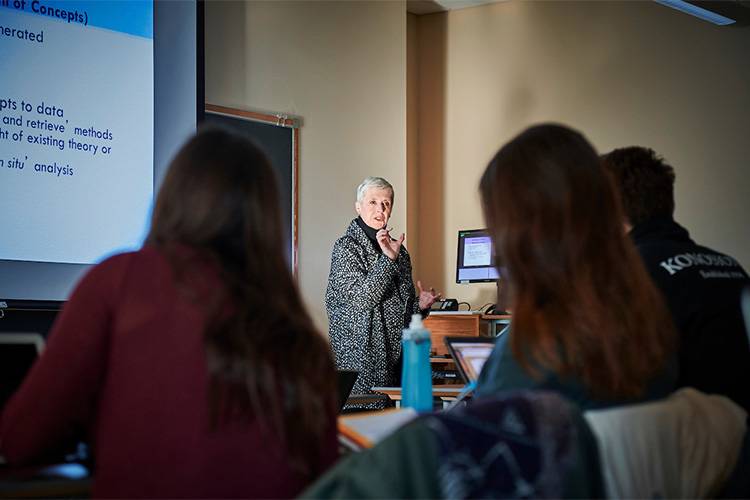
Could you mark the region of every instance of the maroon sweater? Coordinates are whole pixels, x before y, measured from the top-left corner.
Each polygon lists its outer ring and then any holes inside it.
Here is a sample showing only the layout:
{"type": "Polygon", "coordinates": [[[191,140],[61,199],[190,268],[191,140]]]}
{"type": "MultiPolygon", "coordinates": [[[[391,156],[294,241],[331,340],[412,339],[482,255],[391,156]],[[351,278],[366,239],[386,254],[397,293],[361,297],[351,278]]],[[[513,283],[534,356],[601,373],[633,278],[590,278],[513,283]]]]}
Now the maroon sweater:
{"type": "MultiPolygon", "coordinates": [[[[116,256],[93,268],[81,281],[59,317],[49,337],[47,347],[20,388],[3,411],[0,432],[0,450],[11,463],[29,463],[69,439],[75,427],[89,429],[96,464],[93,495],[97,497],[215,497],[288,497],[299,493],[306,483],[290,470],[284,448],[256,424],[210,430],[207,403],[207,369],[202,335],[205,319],[202,310],[176,289],[168,262],[156,249],[147,247],[141,251],[116,256]]],[[[334,415],[331,416],[331,431],[321,452],[320,471],[325,470],[337,457],[334,415]]],[[[205,284],[217,283],[215,275],[204,268],[205,284]]]]}

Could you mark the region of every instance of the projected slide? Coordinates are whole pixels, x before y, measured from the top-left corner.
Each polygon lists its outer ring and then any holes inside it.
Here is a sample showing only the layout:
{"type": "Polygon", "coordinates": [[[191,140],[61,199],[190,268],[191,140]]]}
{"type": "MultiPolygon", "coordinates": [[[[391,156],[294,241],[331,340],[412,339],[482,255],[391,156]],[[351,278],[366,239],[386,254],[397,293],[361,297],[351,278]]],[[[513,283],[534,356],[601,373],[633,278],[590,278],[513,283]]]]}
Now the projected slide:
{"type": "Polygon", "coordinates": [[[0,185],[0,259],[45,262],[90,264],[116,252],[140,247],[147,227],[147,219],[153,196],[153,3],[149,1],[102,1],[0,0],[0,185]]]}

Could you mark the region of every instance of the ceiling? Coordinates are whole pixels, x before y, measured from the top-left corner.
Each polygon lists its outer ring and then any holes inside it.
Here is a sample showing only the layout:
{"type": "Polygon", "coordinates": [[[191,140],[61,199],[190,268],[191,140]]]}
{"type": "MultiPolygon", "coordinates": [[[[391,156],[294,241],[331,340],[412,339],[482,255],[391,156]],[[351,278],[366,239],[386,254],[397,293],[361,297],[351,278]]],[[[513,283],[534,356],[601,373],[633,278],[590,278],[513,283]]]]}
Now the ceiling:
{"type": "Polygon", "coordinates": [[[495,3],[507,0],[407,0],[407,12],[418,15],[440,12],[495,3]]]}
{"type": "MultiPolygon", "coordinates": [[[[407,0],[406,4],[407,12],[417,15],[429,14],[501,2],[508,0],[407,0]]],[[[691,3],[733,19],[737,22],[731,26],[746,26],[750,25],[750,0],[689,0],[691,3]]]]}

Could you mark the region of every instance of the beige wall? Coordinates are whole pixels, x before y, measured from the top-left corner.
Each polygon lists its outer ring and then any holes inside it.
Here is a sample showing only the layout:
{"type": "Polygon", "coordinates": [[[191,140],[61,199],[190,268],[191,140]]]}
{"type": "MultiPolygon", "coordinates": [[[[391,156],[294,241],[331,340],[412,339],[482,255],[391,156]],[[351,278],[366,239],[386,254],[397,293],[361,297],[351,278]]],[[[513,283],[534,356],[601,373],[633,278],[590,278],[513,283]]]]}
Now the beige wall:
{"type": "MultiPolygon", "coordinates": [[[[417,222],[417,252],[412,252],[415,265],[415,279],[421,279],[425,285],[444,292],[451,277],[444,272],[446,249],[444,236],[446,211],[445,200],[446,187],[444,166],[445,158],[445,131],[446,99],[445,90],[446,82],[445,65],[446,15],[425,15],[417,18],[416,24],[409,24],[409,40],[417,44],[417,55],[410,60],[409,72],[416,72],[416,118],[410,117],[409,121],[417,124],[417,158],[416,166],[409,164],[410,176],[416,179],[417,191],[416,203],[418,207],[417,222]],[[412,174],[411,169],[417,170],[412,174]]],[[[408,111],[414,110],[410,103],[408,111]]]]}
{"type": "Polygon", "coordinates": [[[397,191],[393,227],[407,231],[407,243],[412,252],[416,278],[476,306],[495,300],[493,285],[454,285],[457,230],[483,226],[476,187],[486,162],[503,142],[531,123],[554,120],[570,124],[583,131],[601,152],[630,143],[651,146],[672,162],[677,172],[677,216],[701,242],[733,255],[750,267],[750,235],[743,215],[749,211],[750,180],[744,145],[750,124],[750,66],[746,63],[750,40],[750,28],[719,28],[651,2],[538,2],[513,0],[491,5],[407,19],[403,2],[290,2],[206,2],[206,99],[215,104],[293,114],[302,116],[300,178],[300,286],[319,326],[325,328],[324,294],[331,245],[353,215],[353,189],[365,175],[378,174],[390,179],[397,191]]]}
{"type": "MultiPolygon", "coordinates": [[[[408,242],[408,248],[413,257],[419,254],[419,239],[417,234],[419,226],[419,204],[418,149],[419,145],[418,134],[419,128],[418,99],[419,93],[418,82],[417,59],[419,50],[416,30],[417,22],[417,16],[413,14],[407,14],[406,63],[406,74],[407,78],[406,89],[406,101],[407,105],[406,122],[406,143],[407,161],[406,166],[408,207],[407,214],[407,235],[411,236],[408,242]]],[[[419,262],[413,258],[412,262],[414,274],[419,275],[419,262]]]]}
{"type": "Polygon", "coordinates": [[[381,175],[395,186],[396,199],[392,225],[396,231],[406,231],[406,15],[404,2],[320,2],[316,1],[224,2],[206,2],[206,100],[210,103],[249,109],[293,114],[303,117],[300,144],[299,280],[303,295],[319,327],[326,329],[324,298],[332,245],[353,217],[356,185],[367,175],[381,175]]]}
{"type": "MultiPolygon", "coordinates": [[[[528,125],[542,121],[559,121],[581,129],[602,153],[619,146],[637,144],[650,146],[665,156],[676,168],[676,219],[688,227],[699,242],[736,256],[748,269],[750,265],[750,232],[747,217],[750,212],[750,151],[747,146],[750,129],[750,28],[720,28],[651,2],[509,2],[426,16],[417,19],[419,84],[444,74],[445,87],[442,91],[443,119],[430,118],[444,125],[432,135],[443,143],[420,142],[418,167],[420,178],[428,178],[433,164],[444,186],[441,222],[432,235],[420,232],[420,250],[433,241],[444,250],[437,269],[428,261],[436,256],[419,251],[420,266],[431,274],[425,279],[446,283],[445,293],[478,305],[494,300],[491,285],[453,285],[457,230],[483,226],[476,186],[485,166],[498,147],[528,125]],[[426,160],[424,155],[438,152],[440,157],[426,160]],[[445,47],[438,58],[435,47],[445,47]]],[[[420,192],[420,218],[428,216],[431,206],[420,192]]],[[[420,118],[435,111],[419,107],[420,118]]]]}

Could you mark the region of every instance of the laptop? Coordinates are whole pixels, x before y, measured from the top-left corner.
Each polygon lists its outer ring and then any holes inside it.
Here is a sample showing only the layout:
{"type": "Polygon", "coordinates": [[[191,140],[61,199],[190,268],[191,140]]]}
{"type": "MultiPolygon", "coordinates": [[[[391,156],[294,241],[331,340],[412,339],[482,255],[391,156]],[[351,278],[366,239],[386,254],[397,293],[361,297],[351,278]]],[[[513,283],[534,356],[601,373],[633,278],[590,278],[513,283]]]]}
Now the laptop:
{"type": "Polygon", "coordinates": [[[497,337],[445,337],[445,342],[450,354],[454,361],[461,376],[466,384],[472,385],[476,383],[483,367],[492,352],[494,348],[497,337]]]}
{"type": "MultiPolygon", "coordinates": [[[[40,334],[32,333],[0,333],[0,410],[1,412],[12,395],[18,390],[30,369],[43,350],[45,343],[44,339],[40,334]]],[[[4,465],[6,461],[0,454],[0,465],[4,465]]]]}
{"type": "Polygon", "coordinates": [[[338,388],[338,394],[339,412],[342,411],[349,397],[358,376],[359,372],[351,370],[337,370],[338,388]]]}
{"type": "Polygon", "coordinates": [[[31,367],[43,350],[45,343],[44,338],[38,333],[0,333],[0,409],[4,407],[7,402],[20,386],[31,367]]]}

